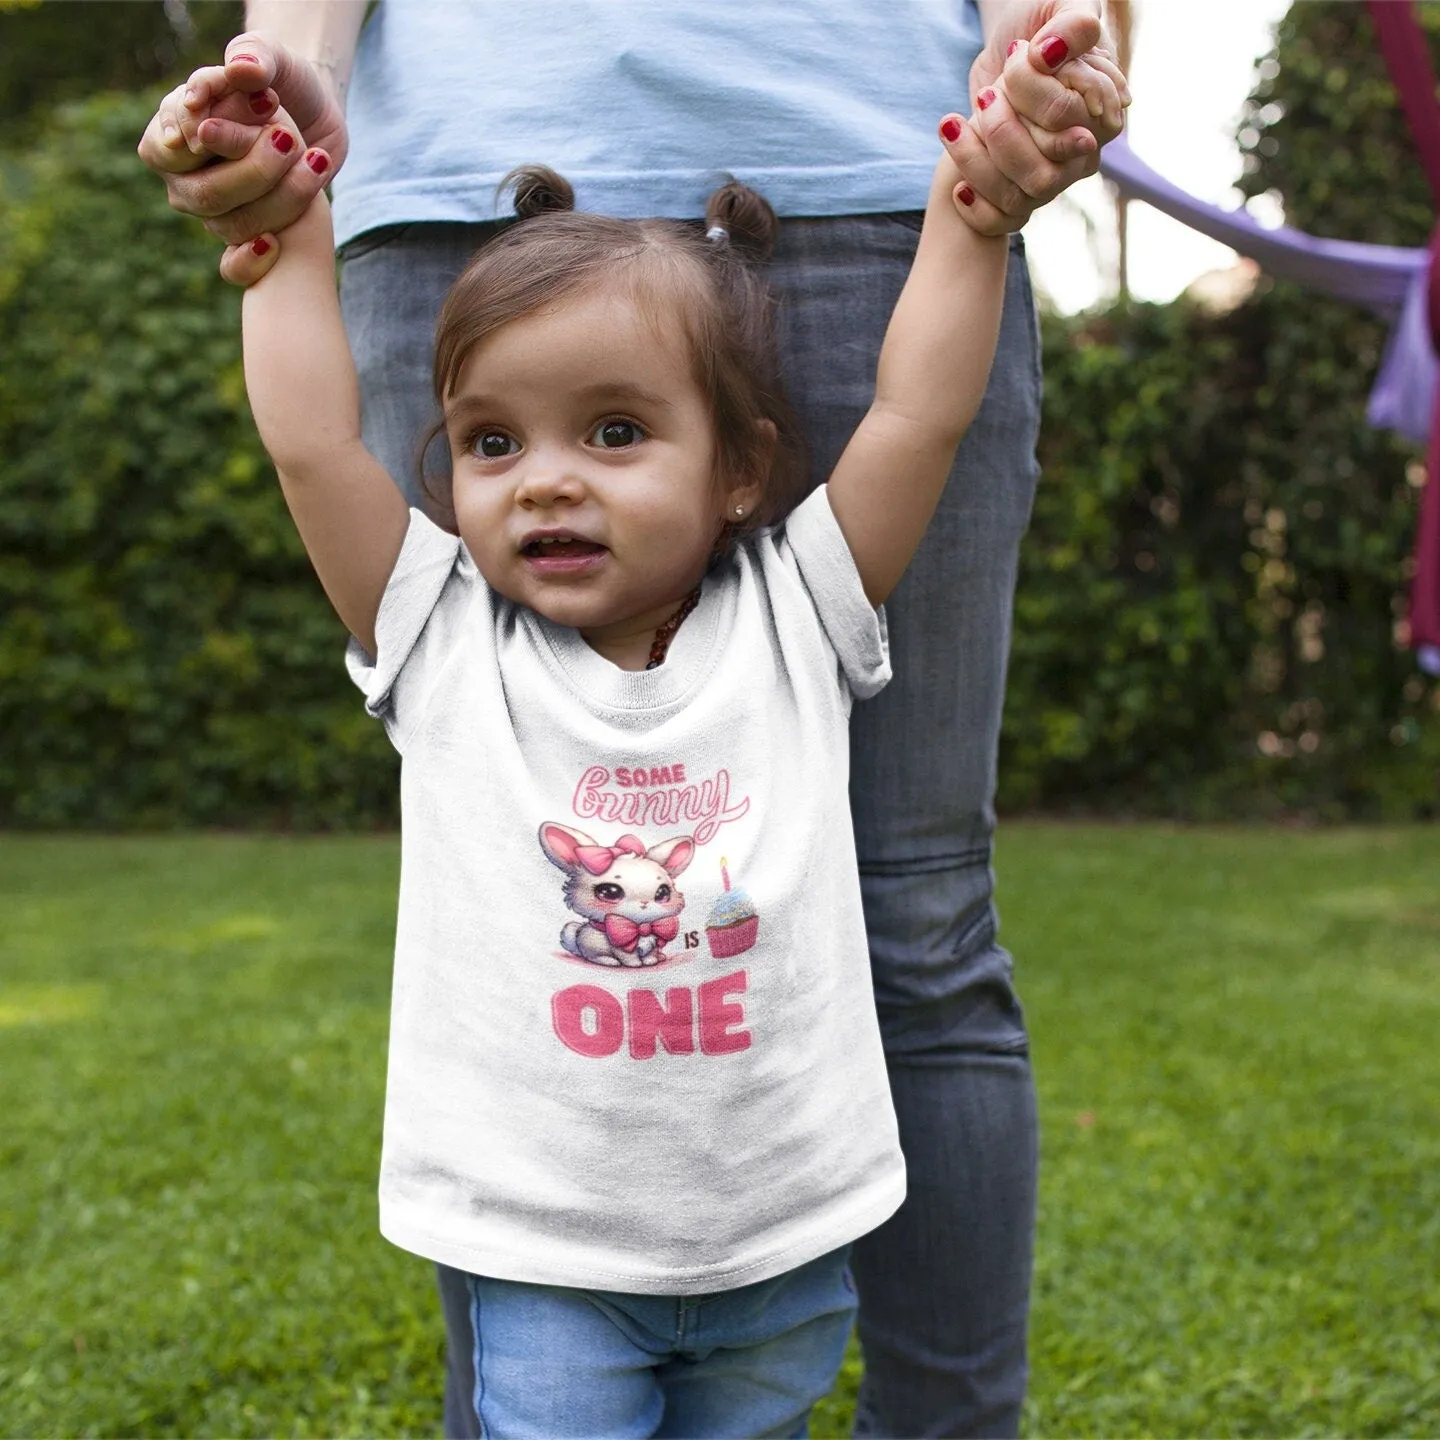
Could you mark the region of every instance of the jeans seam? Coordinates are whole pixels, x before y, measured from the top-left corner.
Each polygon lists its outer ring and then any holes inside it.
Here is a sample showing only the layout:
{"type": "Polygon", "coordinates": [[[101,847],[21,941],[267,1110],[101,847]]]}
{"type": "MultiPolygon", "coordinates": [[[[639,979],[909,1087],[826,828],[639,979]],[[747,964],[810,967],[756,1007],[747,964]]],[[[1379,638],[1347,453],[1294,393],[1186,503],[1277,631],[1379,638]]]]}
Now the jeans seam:
{"type": "Polygon", "coordinates": [[[992,905],[987,904],[982,911],[960,937],[955,952],[955,959],[960,960],[972,955],[981,948],[988,948],[998,942],[998,929],[994,920],[994,909],[992,905]]]}
{"type": "Polygon", "coordinates": [[[466,1277],[471,1299],[471,1325],[473,1337],[473,1356],[474,1384],[472,1404],[477,1423],[479,1440],[484,1440],[488,1433],[481,1412],[483,1386],[481,1372],[481,1354],[480,1305],[478,1279],[472,1275],[466,1277]]]}
{"type": "Polygon", "coordinates": [[[980,861],[988,864],[992,856],[991,846],[986,843],[961,851],[902,860],[861,860],[858,866],[860,875],[902,875],[935,873],[940,871],[965,869],[980,861]]]}

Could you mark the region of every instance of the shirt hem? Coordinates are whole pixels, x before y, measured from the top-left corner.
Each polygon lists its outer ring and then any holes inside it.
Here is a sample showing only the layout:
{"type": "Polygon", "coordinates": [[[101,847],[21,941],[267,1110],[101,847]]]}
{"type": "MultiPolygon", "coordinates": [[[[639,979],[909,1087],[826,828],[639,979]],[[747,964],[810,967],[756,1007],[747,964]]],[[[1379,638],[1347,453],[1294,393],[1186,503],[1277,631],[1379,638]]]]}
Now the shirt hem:
{"type": "MultiPolygon", "coordinates": [[[[887,161],[859,170],[735,167],[735,177],[763,194],[782,218],[823,218],[924,209],[934,171],[933,157],[920,161],[887,161]]],[[[496,189],[503,174],[473,173],[445,177],[373,182],[363,180],[336,192],[333,214],[337,247],[375,228],[408,223],[485,223],[512,217],[508,206],[497,210],[496,189]]],[[[708,196],[726,180],[729,172],[686,170],[638,174],[564,172],[576,193],[576,208],[624,219],[661,218],[696,220],[703,218],[708,196]]]]}
{"type": "Polygon", "coordinates": [[[469,1243],[431,1233],[401,1206],[382,1200],[379,1227],[384,1238],[408,1252],[464,1272],[509,1281],[636,1294],[693,1295],[737,1289],[793,1270],[868,1233],[893,1215],[906,1197],[904,1170],[887,1180],[865,1204],[848,1210],[843,1220],[809,1234],[804,1242],[778,1250],[745,1265],[722,1264],[660,1274],[619,1270],[611,1271],[554,1260],[553,1254],[531,1255],[469,1243]]]}

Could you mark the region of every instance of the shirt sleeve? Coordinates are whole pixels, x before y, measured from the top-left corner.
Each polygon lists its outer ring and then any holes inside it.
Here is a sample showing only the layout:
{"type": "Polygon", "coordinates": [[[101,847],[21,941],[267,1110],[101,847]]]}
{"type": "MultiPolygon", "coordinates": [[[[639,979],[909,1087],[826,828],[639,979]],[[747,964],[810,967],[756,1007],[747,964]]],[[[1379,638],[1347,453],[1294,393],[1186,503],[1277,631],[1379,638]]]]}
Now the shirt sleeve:
{"type": "Polygon", "coordinates": [[[352,636],[345,655],[348,674],[364,694],[366,711],[383,721],[391,741],[399,751],[419,720],[433,679],[455,642],[459,627],[455,622],[467,604],[476,576],[458,538],[438,528],[418,511],[412,509],[405,539],[381,600],[376,622],[376,654],[372,655],[352,636]]]}
{"type": "Polygon", "coordinates": [[[821,484],[785,521],[785,537],[829,642],[835,652],[847,684],[856,698],[867,698],[879,692],[892,678],[884,607],[873,607],[866,597],[855,562],[830,506],[827,487],[821,484]]]}

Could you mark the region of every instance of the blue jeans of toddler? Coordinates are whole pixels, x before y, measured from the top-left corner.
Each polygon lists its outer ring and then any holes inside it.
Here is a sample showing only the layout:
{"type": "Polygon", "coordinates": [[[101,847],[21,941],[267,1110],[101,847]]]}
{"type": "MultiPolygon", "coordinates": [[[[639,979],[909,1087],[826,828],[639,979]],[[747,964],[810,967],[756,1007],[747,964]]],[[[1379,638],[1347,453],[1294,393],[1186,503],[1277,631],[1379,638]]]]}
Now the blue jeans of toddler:
{"type": "Polygon", "coordinates": [[[681,1297],[630,1294],[544,1286],[466,1275],[469,1326],[473,1333],[473,1411],[478,1434],[490,1440],[562,1440],[566,1437],[803,1437],[811,1406],[829,1391],[844,1355],[856,1303],[845,1247],[771,1279],[729,1291],[681,1297]]]}

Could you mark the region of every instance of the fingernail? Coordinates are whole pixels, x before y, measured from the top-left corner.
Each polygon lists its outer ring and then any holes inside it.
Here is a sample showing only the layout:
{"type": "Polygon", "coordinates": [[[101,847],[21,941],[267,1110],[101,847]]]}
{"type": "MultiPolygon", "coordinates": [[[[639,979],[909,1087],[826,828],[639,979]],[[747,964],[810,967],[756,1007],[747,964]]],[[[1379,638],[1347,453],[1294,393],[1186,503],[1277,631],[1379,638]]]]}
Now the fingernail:
{"type": "Polygon", "coordinates": [[[277,129],[272,134],[272,143],[281,154],[288,154],[294,146],[296,140],[290,133],[281,129],[277,129]]]}
{"type": "Polygon", "coordinates": [[[1006,54],[1007,58],[1013,55],[1019,46],[1019,39],[1015,40],[1012,40],[1007,48],[1006,54]]]}
{"type": "Polygon", "coordinates": [[[251,244],[252,253],[258,257],[262,257],[270,251],[271,247],[271,243],[262,236],[255,239],[251,244]]]}
{"type": "Polygon", "coordinates": [[[961,123],[953,117],[945,119],[940,128],[940,133],[947,142],[954,143],[960,138],[962,131],[961,123]]]}
{"type": "Polygon", "coordinates": [[[305,162],[315,174],[321,175],[327,170],[330,162],[326,155],[318,151],[309,153],[305,158],[305,162]]]}
{"type": "Polygon", "coordinates": [[[186,87],[183,98],[185,103],[192,106],[199,98],[197,90],[193,87],[186,87]]]}
{"type": "Polygon", "coordinates": [[[979,93],[976,98],[977,107],[982,110],[986,109],[996,98],[994,90],[987,88],[979,93]]]}
{"type": "Polygon", "coordinates": [[[973,205],[975,197],[974,191],[968,183],[961,183],[957,188],[955,193],[958,200],[963,204],[967,206],[973,205]]]}
{"type": "Polygon", "coordinates": [[[258,57],[248,54],[237,54],[230,57],[227,63],[242,62],[248,62],[254,64],[259,64],[258,57]]]}
{"type": "Polygon", "coordinates": [[[253,112],[259,115],[266,115],[275,108],[275,100],[268,90],[249,97],[248,103],[253,112]]]}
{"type": "Polygon", "coordinates": [[[162,125],[162,135],[164,143],[168,145],[175,145],[181,137],[181,132],[172,124],[167,122],[162,125]]]}
{"type": "Polygon", "coordinates": [[[1060,36],[1050,36],[1040,47],[1041,55],[1045,62],[1052,70],[1058,67],[1068,57],[1069,51],[1067,43],[1060,36]]]}

